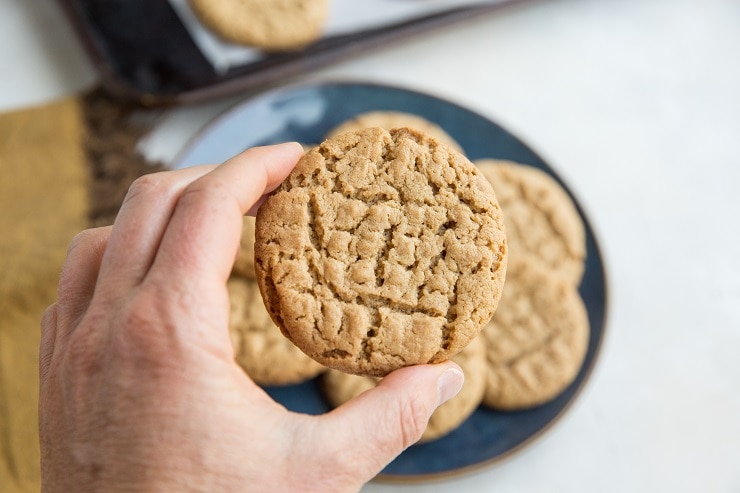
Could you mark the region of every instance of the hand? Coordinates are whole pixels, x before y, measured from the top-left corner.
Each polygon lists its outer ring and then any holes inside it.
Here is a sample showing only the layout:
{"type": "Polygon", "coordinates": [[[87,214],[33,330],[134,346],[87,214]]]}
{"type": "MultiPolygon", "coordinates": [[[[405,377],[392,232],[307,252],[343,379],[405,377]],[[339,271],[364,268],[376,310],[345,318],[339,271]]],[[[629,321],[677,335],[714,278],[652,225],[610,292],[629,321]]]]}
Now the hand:
{"type": "Polygon", "coordinates": [[[219,166],[204,166],[143,176],[132,185],[113,226],[85,231],[73,240],[61,275],[57,302],[47,309],[42,322],[39,418],[43,491],[179,491],[356,491],[420,436],[433,410],[460,390],[463,375],[454,363],[405,368],[388,376],[374,389],[322,417],[292,413],[270,399],[235,363],[228,331],[229,300],[225,286],[238,248],[242,216],[285,179],[303,151],[296,143],[248,150],[219,166]]]}

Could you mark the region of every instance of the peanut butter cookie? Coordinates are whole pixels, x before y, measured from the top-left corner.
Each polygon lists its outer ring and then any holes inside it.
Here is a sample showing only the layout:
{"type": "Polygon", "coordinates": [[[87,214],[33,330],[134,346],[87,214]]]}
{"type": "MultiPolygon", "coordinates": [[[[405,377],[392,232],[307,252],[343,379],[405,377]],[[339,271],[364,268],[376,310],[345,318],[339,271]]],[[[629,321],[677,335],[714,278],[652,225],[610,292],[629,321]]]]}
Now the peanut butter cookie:
{"type": "Polygon", "coordinates": [[[422,117],[409,113],[393,111],[375,111],[360,114],[344,122],[329,132],[327,138],[335,137],[343,133],[360,130],[367,128],[376,127],[382,128],[388,130],[405,127],[413,129],[435,138],[439,141],[448,145],[461,152],[462,148],[451,136],[438,125],[422,117]]]}
{"type": "Polygon", "coordinates": [[[328,0],[189,0],[193,10],[203,23],[216,33],[225,39],[237,43],[250,45],[270,51],[280,51],[298,49],[317,39],[320,35],[328,10],[328,0]]]}
{"type": "Polygon", "coordinates": [[[231,305],[229,327],[236,361],[255,382],[262,385],[278,385],[295,384],[314,377],[326,369],[305,355],[280,333],[279,329],[275,326],[265,308],[255,281],[232,276],[227,285],[231,305]]]}
{"type": "MultiPolygon", "coordinates": [[[[458,394],[435,410],[421,438],[420,443],[434,440],[443,436],[454,430],[470,416],[480,404],[485,390],[486,380],[486,362],[485,345],[479,336],[451,359],[460,366],[464,373],[465,379],[463,386],[458,394]]],[[[380,379],[364,376],[352,375],[333,370],[329,370],[323,377],[323,390],[329,402],[335,407],[339,406],[375,386],[380,379]]]]}
{"type": "Polygon", "coordinates": [[[286,180],[259,209],[256,224],[255,271],[269,314],[287,337],[312,358],[329,367],[348,373],[382,376],[398,368],[414,364],[442,362],[461,351],[480,331],[495,311],[504,284],[507,250],[502,214],[489,183],[463,155],[434,139],[409,129],[386,130],[374,128],[339,135],[306,153],[286,180]]]}
{"type": "Polygon", "coordinates": [[[551,269],[558,272],[575,285],[579,284],[584,271],[584,264],[586,253],[585,229],[575,205],[563,188],[548,174],[536,168],[506,161],[486,160],[479,160],[475,163],[494,187],[499,202],[504,213],[508,241],[512,256],[517,256],[521,253],[528,254],[541,261],[551,269]]]}
{"type": "Polygon", "coordinates": [[[577,375],[586,354],[589,335],[589,325],[585,306],[574,286],[536,261],[512,255],[509,264],[505,289],[496,314],[482,332],[481,337],[485,340],[487,356],[487,381],[484,404],[490,407],[503,410],[516,410],[537,406],[554,398],[566,388],[577,375]]]}

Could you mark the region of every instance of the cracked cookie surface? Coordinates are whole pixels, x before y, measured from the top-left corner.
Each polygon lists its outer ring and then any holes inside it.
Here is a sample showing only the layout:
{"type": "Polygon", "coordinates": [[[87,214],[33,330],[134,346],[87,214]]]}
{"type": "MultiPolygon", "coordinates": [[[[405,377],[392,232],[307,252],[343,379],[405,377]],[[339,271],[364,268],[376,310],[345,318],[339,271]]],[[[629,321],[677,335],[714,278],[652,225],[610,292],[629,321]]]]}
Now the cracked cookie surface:
{"type": "Polygon", "coordinates": [[[230,302],[229,330],[237,362],[256,383],[264,385],[280,385],[295,384],[314,377],[326,369],[304,354],[281,334],[280,330],[275,326],[265,308],[256,283],[254,280],[232,276],[227,283],[230,302]]]}
{"type": "Polygon", "coordinates": [[[257,279],[269,313],[282,332],[307,354],[325,366],[349,373],[382,376],[398,368],[415,364],[442,362],[460,351],[475,337],[494,313],[504,283],[507,249],[502,215],[490,184],[463,155],[432,138],[408,129],[387,130],[372,128],[337,136],[306,153],[286,180],[258,211],[256,225],[255,264],[257,279]]]}
{"type": "Polygon", "coordinates": [[[525,409],[545,403],[560,394],[575,378],[585,357],[589,335],[589,326],[586,309],[580,296],[574,287],[560,276],[547,269],[535,260],[512,256],[509,262],[506,284],[497,312],[482,332],[481,337],[486,343],[487,363],[487,380],[484,404],[490,407],[503,410],[525,409]]]}
{"type": "Polygon", "coordinates": [[[520,252],[537,258],[553,270],[558,272],[576,286],[580,283],[584,270],[586,251],[585,229],[575,205],[563,188],[548,174],[534,167],[506,161],[485,159],[474,162],[493,185],[499,202],[504,214],[510,251],[513,257],[519,256],[520,252]]]}
{"type": "MultiPolygon", "coordinates": [[[[459,393],[434,411],[419,442],[427,442],[441,437],[453,431],[469,417],[481,403],[485,389],[486,377],[486,362],[485,345],[481,337],[477,337],[459,353],[451,359],[461,367],[465,376],[464,383],[459,393]]],[[[375,387],[379,379],[371,377],[346,374],[332,369],[322,376],[324,393],[331,404],[335,407],[339,406],[360,394],[375,387]]]]}

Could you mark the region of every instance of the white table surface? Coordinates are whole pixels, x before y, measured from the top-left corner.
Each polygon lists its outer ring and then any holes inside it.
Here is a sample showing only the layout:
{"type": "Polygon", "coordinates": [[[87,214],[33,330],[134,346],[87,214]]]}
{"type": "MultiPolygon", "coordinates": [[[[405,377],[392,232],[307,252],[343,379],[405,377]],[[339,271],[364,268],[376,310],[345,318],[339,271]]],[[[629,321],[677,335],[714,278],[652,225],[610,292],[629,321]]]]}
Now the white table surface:
{"type": "MultiPolygon", "coordinates": [[[[551,0],[518,7],[445,29],[324,69],[304,79],[350,78],[395,83],[440,95],[490,116],[527,141],[553,164],[586,208],[606,256],[609,302],[606,340],[593,376],[571,410],[537,442],[498,466],[460,478],[417,486],[367,485],[364,492],[622,492],[627,491],[740,492],[740,201],[737,190],[740,183],[740,2],[729,0],[551,0]]],[[[0,5],[0,109],[23,107],[65,95],[94,83],[95,75],[57,8],[39,0],[1,0],[0,5]]],[[[143,150],[151,156],[169,158],[209,118],[230,103],[233,99],[170,111],[143,150]]]]}

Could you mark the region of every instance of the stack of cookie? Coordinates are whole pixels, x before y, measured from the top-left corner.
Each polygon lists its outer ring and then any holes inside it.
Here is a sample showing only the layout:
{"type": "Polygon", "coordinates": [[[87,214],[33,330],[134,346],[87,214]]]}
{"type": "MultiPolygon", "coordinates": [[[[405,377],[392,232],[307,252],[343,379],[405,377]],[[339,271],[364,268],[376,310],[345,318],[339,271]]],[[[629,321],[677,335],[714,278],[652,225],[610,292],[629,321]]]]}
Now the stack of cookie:
{"type": "Polygon", "coordinates": [[[329,10],[329,0],[190,0],[190,6],[203,24],[219,36],[230,42],[247,45],[273,52],[294,50],[304,47],[319,38],[329,10]]]}
{"type": "Polygon", "coordinates": [[[258,212],[255,257],[258,280],[268,310],[283,333],[307,354],[330,369],[322,380],[326,398],[335,407],[376,384],[379,378],[399,367],[454,359],[464,370],[467,378],[459,395],[436,410],[422,440],[433,440],[457,428],[480,404],[485,390],[485,344],[477,335],[492,315],[501,296],[506,266],[506,245],[503,216],[490,184],[459,150],[460,146],[438,126],[412,115],[384,112],[362,115],[332,131],[325,142],[306,153],[292,174],[258,212]],[[412,126],[422,131],[399,128],[389,131],[381,129],[412,126]]]}
{"type": "Polygon", "coordinates": [[[254,259],[255,221],[252,217],[245,217],[242,232],[240,251],[227,285],[231,306],[229,323],[232,342],[236,361],[256,383],[267,386],[296,384],[312,378],[324,371],[324,367],[307,356],[283,336],[268,314],[255,279],[254,259]]]}
{"type": "Polygon", "coordinates": [[[326,399],[335,407],[377,384],[379,378],[399,367],[452,359],[462,367],[467,378],[459,395],[436,410],[422,440],[434,440],[457,428],[480,404],[506,411],[530,408],[553,399],[575,378],[585,355],[588,338],[588,320],[577,287],[584,269],[585,233],[575,206],[553,178],[529,166],[490,160],[470,163],[460,151],[460,146],[442,128],[415,115],[396,112],[376,112],[360,115],[330,131],[325,142],[306,153],[294,172],[259,211],[256,235],[252,222],[245,223],[244,244],[229,287],[232,298],[232,331],[238,360],[254,380],[264,384],[290,383],[311,377],[328,368],[322,381],[326,399]],[[290,368],[291,378],[276,378],[268,373],[282,367],[290,368]],[[256,289],[257,283],[265,302],[266,312],[256,289]],[[266,359],[265,345],[274,348],[266,359]]]}
{"type": "Polygon", "coordinates": [[[586,354],[589,335],[589,324],[586,309],[577,289],[584,271],[586,250],[584,225],[574,204],[568,195],[551,176],[535,168],[515,163],[487,159],[475,163],[492,184],[504,213],[510,257],[505,289],[497,312],[482,333],[487,349],[487,380],[484,404],[491,408],[510,411],[526,409],[546,403],[560,394],[577,376],[586,354]]]}
{"type": "MultiPolygon", "coordinates": [[[[485,345],[482,337],[476,337],[463,350],[450,359],[460,366],[464,373],[465,379],[463,386],[457,396],[440,406],[433,414],[420,440],[422,443],[434,440],[443,436],[454,430],[476,410],[482,401],[486,387],[486,358],[485,345]]],[[[340,405],[375,386],[380,379],[367,376],[352,375],[335,370],[330,370],[323,376],[323,387],[324,393],[330,403],[335,407],[340,405]]]]}

